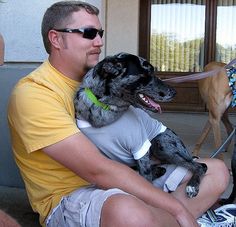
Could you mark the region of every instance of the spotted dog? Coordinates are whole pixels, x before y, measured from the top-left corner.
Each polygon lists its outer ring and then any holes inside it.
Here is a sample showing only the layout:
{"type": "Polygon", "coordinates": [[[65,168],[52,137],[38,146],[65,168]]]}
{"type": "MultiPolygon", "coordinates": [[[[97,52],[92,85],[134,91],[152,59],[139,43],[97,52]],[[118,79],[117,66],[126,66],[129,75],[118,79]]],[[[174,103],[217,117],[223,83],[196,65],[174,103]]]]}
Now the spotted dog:
{"type": "Polygon", "coordinates": [[[81,131],[85,134],[96,144],[103,154],[112,159],[122,162],[132,167],[136,166],[140,174],[150,181],[164,174],[165,170],[152,163],[152,160],[157,159],[164,163],[172,163],[186,168],[192,172],[192,177],[189,181],[186,188],[186,193],[188,197],[193,197],[198,194],[201,176],[206,172],[207,166],[202,163],[195,162],[179,137],[171,130],[155,119],[151,117],[149,113],[160,111],[160,106],[158,103],[171,101],[176,93],[174,89],[168,85],[164,83],[154,75],[154,68],[148,61],[140,57],[126,53],[120,53],[113,56],[109,56],[100,62],[86,74],[76,93],[74,101],[77,124],[81,131]]]}

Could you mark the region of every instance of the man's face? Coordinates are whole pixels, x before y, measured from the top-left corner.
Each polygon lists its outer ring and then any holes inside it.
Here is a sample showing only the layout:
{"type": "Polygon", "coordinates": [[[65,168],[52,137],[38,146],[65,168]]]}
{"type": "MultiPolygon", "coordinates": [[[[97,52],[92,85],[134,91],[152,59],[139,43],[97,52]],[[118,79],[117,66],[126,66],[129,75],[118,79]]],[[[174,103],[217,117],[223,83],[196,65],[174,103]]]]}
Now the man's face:
{"type": "MultiPolygon", "coordinates": [[[[63,46],[62,51],[63,57],[68,65],[76,72],[76,71],[81,75],[87,72],[87,70],[96,65],[99,60],[99,55],[101,52],[101,48],[103,45],[102,39],[98,33],[94,39],[88,39],[83,37],[83,34],[79,33],[63,33],[63,46]]],[[[88,13],[84,10],[80,10],[80,11],[73,13],[71,22],[66,27],[71,29],[86,28],[94,28],[98,29],[98,30],[102,28],[99,20],[97,16],[88,13]]]]}

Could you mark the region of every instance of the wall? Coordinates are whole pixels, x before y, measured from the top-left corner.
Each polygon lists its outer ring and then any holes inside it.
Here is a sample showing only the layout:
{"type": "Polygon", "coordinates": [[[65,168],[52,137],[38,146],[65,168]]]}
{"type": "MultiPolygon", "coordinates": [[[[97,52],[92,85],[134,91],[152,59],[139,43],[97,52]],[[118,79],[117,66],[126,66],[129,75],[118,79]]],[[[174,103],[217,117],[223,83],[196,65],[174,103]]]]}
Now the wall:
{"type": "MultiPolygon", "coordinates": [[[[12,156],[10,139],[7,124],[7,106],[9,95],[16,81],[36,68],[47,56],[43,46],[40,31],[41,22],[43,14],[48,7],[58,0],[4,0],[5,3],[0,4],[0,32],[3,36],[5,41],[5,64],[0,67],[0,95],[1,99],[0,106],[0,127],[1,131],[0,144],[0,185],[23,187],[23,184],[12,156]]],[[[114,54],[123,51],[138,54],[138,6],[139,0],[87,0],[91,3],[97,6],[100,10],[100,18],[105,30],[104,44],[105,43],[101,57],[102,58],[106,55],[114,54]]]]}
{"type": "Polygon", "coordinates": [[[27,74],[34,69],[29,67],[25,68],[20,68],[22,69],[12,67],[8,68],[0,67],[0,95],[1,99],[0,106],[0,159],[0,186],[23,187],[23,182],[21,178],[17,167],[14,161],[12,152],[11,147],[10,135],[7,123],[7,108],[9,96],[16,82],[23,76],[27,74]]]}
{"type": "MultiPolygon", "coordinates": [[[[13,87],[18,80],[36,68],[47,56],[46,52],[44,50],[40,32],[41,22],[43,14],[48,7],[57,0],[24,0],[23,2],[18,0],[4,0],[5,3],[0,4],[0,33],[4,36],[5,46],[5,64],[0,67],[0,126],[0,130],[1,134],[0,139],[0,186],[22,187],[24,186],[17,167],[14,161],[11,149],[11,144],[8,126],[7,123],[7,108],[9,96],[13,87]]],[[[100,0],[92,0],[88,1],[101,8],[102,8],[100,0]]]]}
{"type": "MultiPolygon", "coordinates": [[[[5,3],[0,4],[0,32],[3,36],[5,41],[5,62],[10,63],[24,63],[41,62],[48,56],[44,50],[40,32],[41,20],[46,9],[57,0],[24,0],[23,2],[18,0],[4,0],[5,3]]],[[[100,9],[100,19],[105,29],[104,45],[102,57],[106,55],[124,51],[136,54],[138,53],[138,14],[139,0],[91,0],[87,0],[87,2],[94,4],[100,9]]]]}
{"type": "MultiPolygon", "coordinates": [[[[41,23],[43,15],[46,9],[57,0],[24,0],[23,2],[18,0],[3,0],[5,3],[0,4],[0,32],[3,36],[5,41],[5,62],[41,62],[48,56],[44,50],[43,44],[41,36],[41,23]]],[[[90,0],[86,1],[95,5],[99,8],[102,8],[101,0],[90,0]]],[[[101,16],[103,12],[101,9],[101,16]]]]}
{"type": "Polygon", "coordinates": [[[139,0],[118,0],[120,1],[114,0],[107,0],[106,11],[106,31],[107,29],[106,38],[106,54],[108,55],[123,51],[135,54],[138,54],[138,33],[139,23],[138,25],[139,19],[139,0]]]}

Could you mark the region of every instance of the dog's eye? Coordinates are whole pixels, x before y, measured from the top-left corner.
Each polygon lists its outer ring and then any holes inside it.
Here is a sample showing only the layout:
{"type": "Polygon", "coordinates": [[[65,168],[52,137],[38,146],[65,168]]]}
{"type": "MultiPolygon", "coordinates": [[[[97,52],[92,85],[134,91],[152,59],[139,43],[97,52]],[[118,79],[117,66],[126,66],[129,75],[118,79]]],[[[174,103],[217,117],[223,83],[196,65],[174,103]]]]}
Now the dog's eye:
{"type": "Polygon", "coordinates": [[[127,87],[128,89],[133,90],[137,89],[137,87],[139,87],[141,85],[146,86],[152,79],[152,77],[144,75],[145,76],[142,76],[138,79],[132,83],[128,84],[127,87]]]}
{"type": "Polygon", "coordinates": [[[116,68],[118,69],[122,69],[123,67],[123,65],[119,62],[116,63],[116,68]]]}
{"type": "Polygon", "coordinates": [[[141,77],[140,78],[137,82],[140,84],[144,85],[145,86],[151,81],[152,77],[150,76],[145,75],[141,77]]]}

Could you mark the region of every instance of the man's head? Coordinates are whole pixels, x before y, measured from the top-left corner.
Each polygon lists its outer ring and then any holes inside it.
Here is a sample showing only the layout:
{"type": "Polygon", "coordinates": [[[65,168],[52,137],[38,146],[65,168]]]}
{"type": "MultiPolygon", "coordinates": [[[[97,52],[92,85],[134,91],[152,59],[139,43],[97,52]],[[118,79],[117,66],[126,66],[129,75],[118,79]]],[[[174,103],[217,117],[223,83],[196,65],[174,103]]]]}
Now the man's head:
{"type": "Polygon", "coordinates": [[[82,9],[86,10],[89,14],[97,15],[98,17],[99,12],[98,8],[90,4],[80,1],[61,1],[56,3],[55,3],[50,7],[47,10],[44,15],[41,27],[41,33],[42,35],[45,48],[48,54],[50,54],[50,48],[51,44],[48,38],[48,32],[53,29],[58,29],[66,27],[71,22],[72,18],[72,13],[80,11],[82,9]]]}
{"type": "Polygon", "coordinates": [[[103,34],[102,26],[98,17],[99,10],[90,4],[79,1],[63,1],[54,4],[49,8],[47,10],[44,16],[42,24],[42,33],[45,47],[49,55],[49,61],[54,67],[65,75],[75,80],[81,81],[84,74],[91,68],[96,65],[99,60],[99,56],[101,52],[101,47],[103,46],[103,42],[102,38],[103,34]]]}

